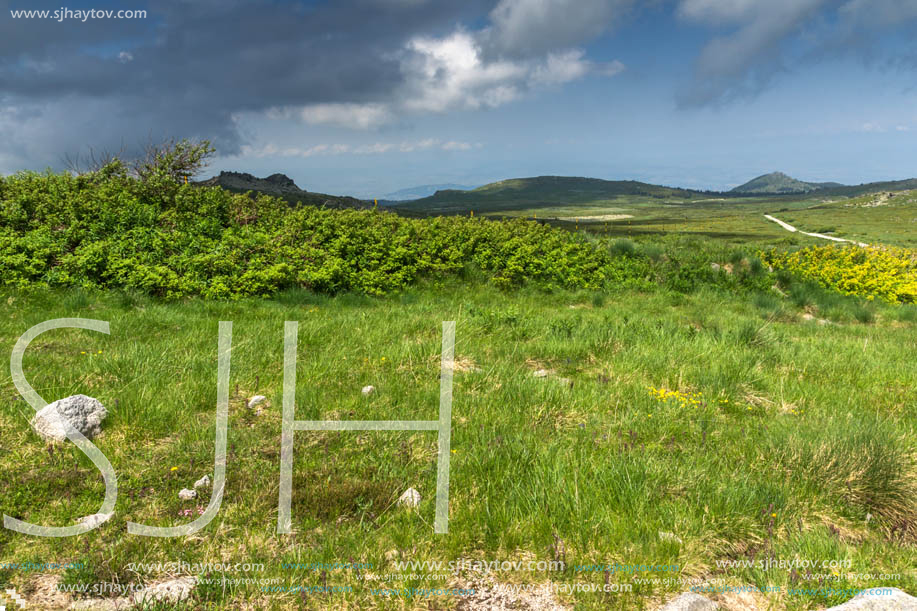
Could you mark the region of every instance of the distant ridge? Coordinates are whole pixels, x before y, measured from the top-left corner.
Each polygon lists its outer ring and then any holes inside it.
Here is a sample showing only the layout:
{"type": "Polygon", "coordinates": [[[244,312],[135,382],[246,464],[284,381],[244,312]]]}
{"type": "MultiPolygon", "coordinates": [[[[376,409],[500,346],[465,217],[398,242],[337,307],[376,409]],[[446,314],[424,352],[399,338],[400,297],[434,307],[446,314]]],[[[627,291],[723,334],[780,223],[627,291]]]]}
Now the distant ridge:
{"type": "Polygon", "coordinates": [[[397,204],[391,207],[400,212],[420,212],[436,214],[451,214],[474,210],[480,212],[494,212],[553,206],[564,204],[588,203],[603,200],[612,200],[621,196],[633,196],[654,199],[679,198],[689,199],[708,195],[698,191],[660,186],[631,180],[615,181],[581,177],[549,176],[509,179],[485,185],[469,191],[451,190],[439,190],[434,195],[416,200],[397,204]]]}
{"type": "Polygon", "coordinates": [[[352,197],[344,196],[336,196],[310,192],[299,188],[292,179],[283,174],[276,173],[264,178],[259,178],[247,173],[242,172],[222,171],[220,174],[209,179],[196,183],[201,186],[218,187],[237,193],[254,192],[280,197],[292,205],[302,204],[335,208],[370,208],[372,204],[352,197]]]}
{"type": "Polygon", "coordinates": [[[845,187],[841,184],[832,182],[822,183],[815,183],[800,181],[781,172],[773,172],[755,178],[750,181],[731,190],[731,193],[756,194],[792,194],[807,193],[823,189],[845,187]]]}
{"type": "Polygon", "coordinates": [[[434,195],[437,191],[444,190],[453,190],[466,191],[474,189],[474,186],[446,183],[448,184],[437,184],[416,186],[399,190],[382,196],[382,199],[389,201],[398,201],[413,200],[434,195]]]}

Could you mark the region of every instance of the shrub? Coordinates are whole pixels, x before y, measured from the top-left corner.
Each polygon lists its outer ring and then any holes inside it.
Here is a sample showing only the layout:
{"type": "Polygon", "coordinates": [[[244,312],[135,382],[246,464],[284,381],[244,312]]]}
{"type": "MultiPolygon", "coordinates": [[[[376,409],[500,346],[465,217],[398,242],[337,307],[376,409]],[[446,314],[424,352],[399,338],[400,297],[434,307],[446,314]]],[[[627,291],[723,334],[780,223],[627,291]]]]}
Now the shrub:
{"type": "Polygon", "coordinates": [[[0,283],[16,286],[50,286],[125,289],[171,299],[195,296],[217,299],[272,295],[296,287],[324,293],[355,291],[374,296],[402,289],[425,277],[478,274],[504,289],[532,282],[544,288],[597,289],[629,283],[646,275],[639,260],[612,257],[602,245],[565,231],[521,220],[501,221],[461,218],[406,219],[390,213],[365,210],[330,210],[308,206],[294,209],[278,198],[230,193],[220,189],[183,184],[175,169],[195,166],[207,149],[172,148],[154,153],[138,177],[117,159],[97,171],[81,175],[24,172],[0,180],[0,283]]]}
{"type": "Polygon", "coordinates": [[[779,252],[775,249],[762,254],[765,261],[776,268],[787,270],[847,295],[857,295],[872,300],[877,298],[892,303],[911,303],[917,301],[917,256],[911,251],[899,248],[885,247],[832,246],[811,247],[793,252],[779,252]]]}

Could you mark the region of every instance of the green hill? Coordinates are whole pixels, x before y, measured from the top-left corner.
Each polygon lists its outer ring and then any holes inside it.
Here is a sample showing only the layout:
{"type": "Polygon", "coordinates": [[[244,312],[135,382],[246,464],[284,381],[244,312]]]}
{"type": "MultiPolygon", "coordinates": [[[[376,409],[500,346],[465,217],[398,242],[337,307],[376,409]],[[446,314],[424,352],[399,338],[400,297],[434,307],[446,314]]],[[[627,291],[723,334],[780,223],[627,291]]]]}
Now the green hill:
{"type": "Polygon", "coordinates": [[[844,197],[857,197],[863,195],[885,191],[890,192],[905,191],[917,189],[917,178],[913,178],[903,180],[866,183],[858,185],[829,187],[818,190],[819,195],[839,196],[844,197]]]}
{"type": "Polygon", "coordinates": [[[202,186],[218,186],[231,192],[236,193],[254,192],[278,197],[295,206],[300,204],[339,209],[349,208],[360,209],[372,208],[372,203],[347,196],[336,196],[312,192],[299,188],[292,179],[282,174],[274,174],[265,178],[259,178],[247,173],[224,171],[218,175],[195,184],[202,186]]]}
{"type": "Polygon", "coordinates": [[[667,187],[634,181],[611,181],[593,178],[548,176],[510,179],[485,185],[471,191],[441,190],[428,197],[391,206],[396,210],[439,214],[460,213],[472,210],[479,212],[494,212],[564,205],[597,203],[624,197],[632,198],[659,199],[675,198],[686,199],[703,196],[701,192],[684,189],[667,187]]]}
{"type": "Polygon", "coordinates": [[[731,193],[742,194],[770,194],[774,195],[807,193],[828,188],[841,188],[845,186],[838,183],[818,183],[804,182],[791,177],[781,172],[774,172],[754,178],[750,181],[731,190],[731,193]]]}

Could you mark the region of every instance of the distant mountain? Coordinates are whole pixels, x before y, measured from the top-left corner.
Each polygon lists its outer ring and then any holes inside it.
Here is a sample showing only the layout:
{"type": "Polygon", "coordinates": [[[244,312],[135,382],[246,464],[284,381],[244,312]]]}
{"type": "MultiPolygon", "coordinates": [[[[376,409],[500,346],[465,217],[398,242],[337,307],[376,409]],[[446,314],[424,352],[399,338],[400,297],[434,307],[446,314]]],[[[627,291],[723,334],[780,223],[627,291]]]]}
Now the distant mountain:
{"type": "Polygon", "coordinates": [[[407,188],[403,189],[384,195],[382,199],[389,201],[398,201],[413,200],[434,195],[437,191],[444,190],[454,190],[465,191],[474,189],[475,187],[457,184],[446,183],[448,184],[425,185],[407,188]]]}
{"type": "Polygon", "coordinates": [[[432,196],[391,206],[396,211],[435,214],[460,213],[471,210],[479,212],[494,212],[573,204],[585,204],[611,200],[623,196],[630,196],[657,199],[675,198],[688,199],[709,195],[698,191],[660,186],[634,181],[615,181],[578,177],[543,176],[539,177],[510,179],[485,185],[469,191],[453,190],[439,190],[432,196]]]}
{"type": "Polygon", "coordinates": [[[299,188],[293,180],[283,174],[276,173],[265,178],[259,178],[247,173],[222,171],[218,176],[196,183],[201,186],[217,186],[233,192],[242,193],[250,191],[280,197],[293,205],[302,204],[335,208],[371,208],[372,204],[352,197],[344,196],[336,196],[310,192],[299,188]]]}
{"type": "Polygon", "coordinates": [[[845,187],[839,183],[818,183],[804,182],[793,178],[781,172],[775,172],[757,177],[746,183],[731,190],[732,193],[751,194],[792,194],[807,193],[823,189],[845,187]]]}
{"type": "Polygon", "coordinates": [[[818,191],[817,195],[847,197],[855,197],[866,194],[880,192],[891,192],[913,190],[917,189],[917,179],[913,178],[903,180],[866,183],[858,185],[826,187],[818,191]]]}

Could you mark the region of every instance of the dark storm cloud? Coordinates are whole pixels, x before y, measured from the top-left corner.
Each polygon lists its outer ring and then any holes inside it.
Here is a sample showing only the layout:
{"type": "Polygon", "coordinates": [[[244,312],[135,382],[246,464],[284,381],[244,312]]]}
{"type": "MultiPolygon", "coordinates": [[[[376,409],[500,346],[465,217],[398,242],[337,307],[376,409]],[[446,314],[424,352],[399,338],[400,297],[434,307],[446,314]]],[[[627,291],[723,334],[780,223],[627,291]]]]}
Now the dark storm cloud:
{"type": "Polygon", "coordinates": [[[232,118],[236,113],[280,106],[342,101],[359,102],[382,98],[404,79],[395,54],[413,35],[447,33],[460,21],[484,14],[493,3],[476,1],[456,3],[415,0],[341,0],[306,3],[156,0],[143,5],[108,7],[148,10],[146,20],[90,20],[86,22],[10,18],[9,9],[59,9],[47,2],[21,4],[0,0],[0,136],[10,148],[18,146],[33,150],[31,157],[42,157],[36,117],[22,122],[17,114],[28,108],[40,113],[50,132],[56,124],[65,144],[91,143],[111,149],[166,135],[214,138],[224,153],[237,151],[242,139],[232,118]]]}

